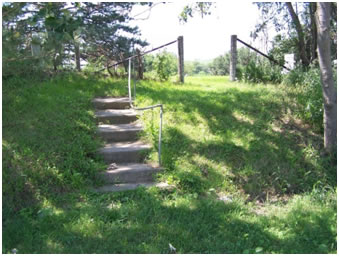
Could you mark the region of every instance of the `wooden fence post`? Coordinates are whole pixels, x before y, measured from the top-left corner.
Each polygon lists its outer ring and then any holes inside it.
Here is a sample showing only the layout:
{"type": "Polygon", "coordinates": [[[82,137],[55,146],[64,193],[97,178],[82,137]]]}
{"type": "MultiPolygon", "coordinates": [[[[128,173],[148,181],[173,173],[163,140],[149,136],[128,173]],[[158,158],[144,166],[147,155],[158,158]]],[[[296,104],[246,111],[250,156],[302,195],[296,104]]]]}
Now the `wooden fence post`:
{"type": "Polygon", "coordinates": [[[178,39],[178,65],[179,81],[182,83],[184,83],[184,55],[183,40],[183,36],[179,36],[178,39]]]}
{"type": "Polygon", "coordinates": [[[231,81],[235,81],[236,79],[236,73],[237,55],[237,35],[232,35],[231,38],[231,52],[230,69],[230,79],[231,81]]]}

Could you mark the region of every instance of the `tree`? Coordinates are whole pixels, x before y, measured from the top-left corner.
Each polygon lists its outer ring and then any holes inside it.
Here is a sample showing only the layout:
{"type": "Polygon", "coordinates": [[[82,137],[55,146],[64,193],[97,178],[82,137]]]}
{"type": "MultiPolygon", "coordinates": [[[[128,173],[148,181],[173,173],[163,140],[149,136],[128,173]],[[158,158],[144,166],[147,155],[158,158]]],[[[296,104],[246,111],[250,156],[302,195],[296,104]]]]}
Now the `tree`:
{"type": "Polygon", "coordinates": [[[321,72],[322,88],[323,93],[324,115],[324,146],[326,152],[331,152],[336,150],[337,140],[337,92],[334,86],[334,82],[332,70],[331,60],[330,37],[330,23],[331,7],[330,3],[320,2],[322,3],[317,3],[316,19],[317,32],[318,54],[319,63],[321,72]]]}
{"type": "Polygon", "coordinates": [[[59,67],[74,66],[75,62],[76,69],[80,71],[80,60],[82,59],[88,62],[94,62],[101,60],[100,64],[108,66],[112,62],[119,60],[130,54],[136,45],[145,46],[146,42],[138,39],[139,31],[137,27],[130,27],[127,22],[131,20],[130,13],[132,6],[140,3],[131,3],[127,2],[121,3],[114,2],[108,3],[71,3],[34,2],[30,3],[4,3],[2,7],[3,11],[3,47],[4,51],[3,60],[4,71],[5,75],[10,75],[17,74],[16,70],[24,70],[23,74],[31,74],[27,70],[32,70],[37,65],[27,65],[27,60],[34,62],[39,61],[44,63],[44,70],[49,69],[51,66],[55,72],[59,67]],[[31,56],[31,46],[34,37],[40,42],[42,53],[39,57],[31,56]]]}
{"type": "MultiPolygon", "coordinates": [[[[255,3],[261,11],[263,20],[256,25],[256,29],[250,35],[255,39],[259,33],[265,31],[269,24],[273,24],[277,32],[286,31],[285,36],[280,33],[279,32],[280,40],[288,40],[292,44],[288,53],[294,53],[296,57],[296,60],[301,62],[302,66],[307,68],[317,57],[317,28],[315,24],[315,19],[314,19],[317,6],[315,3],[295,3],[293,4],[289,2],[284,3],[282,2],[267,2],[263,3],[255,3]],[[292,49],[295,52],[291,52],[292,49]]],[[[336,3],[329,4],[335,6],[330,13],[331,19],[331,29],[336,36],[336,3]]],[[[336,53],[336,40],[331,40],[331,48],[336,53]]]]}
{"type": "Polygon", "coordinates": [[[185,23],[188,21],[188,17],[193,17],[195,13],[198,13],[203,17],[211,14],[211,9],[214,5],[214,3],[210,2],[197,2],[195,3],[194,3],[186,5],[182,11],[179,16],[179,20],[184,23],[185,23]]]}
{"type": "Polygon", "coordinates": [[[298,45],[300,56],[301,61],[304,66],[308,66],[310,62],[306,55],[305,37],[304,32],[301,25],[299,18],[293,8],[291,2],[285,2],[286,6],[293,22],[292,24],[297,32],[298,38],[298,45]]]}
{"type": "MultiPolygon", "coordinates": [[[[132,54],[132,52],[135,46],[146,46],[147,42],[137,39],[140,34],[138,27],[130,27],[127,22],[132,19],[129,15],[131,9],[135,3],[129,2],[124,2],[120,3],[114,2],[103,2],[99,4],[89,3],[83,3],[81,10],[84,21],[84,29],[82,37],[83,41],[85,42],[82,57],[89,61],[93,61],[99,58],[102,58],[102,62],[106,67],[119,61],[132,54]]],[[[125,67],[127,70],[127,63],[125,67]]]]}
{"type": "Polygon", "coordinates": [[[170,76],[176,74],[177,72],[177,58],[173,53],[169,53],[169,52],[164,51],[157,54],[156,55],[152,65],[154,70],[156,71],[158,77],[161,81],[165,81],[169,79],[170,76]]]}
{"type": "Polygon", "coordinates": [[[218,56],[217,58],[213,59],[212,63],[210,63],[209,68],[212,74],[215,75],[227,75],[229,74],[230,58],[229,53],[226,53],[226,54],[218,56]]]}

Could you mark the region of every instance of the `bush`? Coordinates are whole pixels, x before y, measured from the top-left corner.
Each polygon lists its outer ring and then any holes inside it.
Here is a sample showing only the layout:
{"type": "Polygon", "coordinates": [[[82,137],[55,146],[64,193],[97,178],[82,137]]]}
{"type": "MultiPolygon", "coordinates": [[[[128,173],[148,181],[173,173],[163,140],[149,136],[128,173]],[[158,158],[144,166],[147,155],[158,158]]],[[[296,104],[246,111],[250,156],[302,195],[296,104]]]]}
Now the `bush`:
{"type": "Polygon", "coordinates": [[[165,81],[169,80],[169,77],[177,73],[177,59],[175,55],[174,54],[164,51],[160,53],[159,53],[153,57],[151,57],[145,58],[145,71],[148,72],[144,75],[149,78],[155,80],[165,81]]]}
{"type": "Polygon", "coordinates": [[[238,80],[241,80],[248,83],[271,83],[278,84],[282,82],[282,80],[281,67],[272,64],[265,60],[257,61],[253,59],[250,59],[247,65],[240,65],[237,69],[237,76],[238,80]]]}
{"type": "MultiPolygon", "coordinates": [[[[297,108],[294,110],[299,117],[308,123],[312,125],[319,131],[323,132],[323,107],[322,88],[320,74],[320,70],[318,66],[313,66],[307,71],[304,72],[302,68],[298,68],[290,72],[284,79],[284,84],[291,87],[294,92],[297,104],[297,108]]],[[[335,77],[334,75],[336,85],[336,74],[335,77]]]]}
{"type": "Polygon", "coordinates": [[[294,86],[295,84],[295,86],[303,84],[305,77],[305,73],[301,67],[298,67],[292,70],[284,77],[283,82],[283,83],[287,85],[294,86]]]}

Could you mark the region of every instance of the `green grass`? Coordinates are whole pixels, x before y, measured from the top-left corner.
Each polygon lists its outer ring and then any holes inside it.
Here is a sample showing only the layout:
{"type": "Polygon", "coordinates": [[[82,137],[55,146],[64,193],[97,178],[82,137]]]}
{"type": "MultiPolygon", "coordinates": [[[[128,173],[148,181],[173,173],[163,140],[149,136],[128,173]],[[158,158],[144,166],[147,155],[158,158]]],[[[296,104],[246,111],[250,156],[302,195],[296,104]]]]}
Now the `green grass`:
{"type": "MultiPolygon", "coordinates": [[[[171,191],[163,191],[155,188],[111,194],[96,194],[86,189],[97,183],[93,175],[105,166],[95,153],[102,143],[95,135],[94,111],[91,102],[92,97],[107,95],[127,95],[126,81],[66,76],[51,81],[41,82],[14,80],[3,83],[3,253],[9,253],[15,248],[21,253],[169,253],[169,242],[177,249],[177,253],[336,253],[336,166],[329,160],[321,157],[321,136],[294,117],[291,99],[286,99],[286,89],[277,86],[230,83],[226,77],[187,77],[185,85],[144,81],[137,85],[137,105],[144,106],[159,103],[164,103],[164,116],[162,158],[165,171],[157,178],[174,184],[176,188],[171,191]]],[[[144,112],[142,116],[146,129],[142,137],[154,144],[154,150],[149,156],[149,161],[157,161],[158,110],[144,112]]]]}

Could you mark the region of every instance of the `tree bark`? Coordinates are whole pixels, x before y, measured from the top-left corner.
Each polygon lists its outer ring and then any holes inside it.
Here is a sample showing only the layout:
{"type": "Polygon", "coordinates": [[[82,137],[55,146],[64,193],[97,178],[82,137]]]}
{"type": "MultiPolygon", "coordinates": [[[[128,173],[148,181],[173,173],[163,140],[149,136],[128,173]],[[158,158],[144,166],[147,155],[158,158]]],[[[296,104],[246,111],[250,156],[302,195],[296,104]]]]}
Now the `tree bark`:
{"type": "Polygon", "coordinates": [[[311,56],[310,63],[315,59],[317,58],[317,30],[315,18],[316,8],[316,3],[314,2],[310,3],[309,2],[309,6],[311,21],[311,56]]]}
{"type": "Polygon", "coordinates": [[[110,77],[112,77],[113,79],[114,75],[111,71],[109,67],[109,62],[107,62],[106,65],[107,72],[109,73],[110,77]]]}
{"type": "Polygon", "coordinates": [[[81,71],[80,58],[80,48],[78,44],[76,43],[74,44],[75,52],[75,56],[76,68],[79,72],[81,71]]]}
{"type": "Polygon", "coordinates": [[[322,3],[317,3],[316,19],[317,31],[318,53],[318,57],[320,66],[322,85],[323,96],[324,112],[324,147],[327,154],[336,150],[337,140],[337,92],[334,86],[334,82],[332,68],[331,64],[330,37],[330,11],[331,7],[330,3],[320,2],[322,3]]]}
{"type": "Polygon", "coordinates": [[[298,37],[298,45],[300,54],[300,58],[302,62],[303,66],[308,66],[310,62],[309,61],[307,57],[306,52],[305,42],[304,33],[299,19],[292,6],[291,2],[287,2],[286,5],[291,17],[296,29],[298,37]]]}

